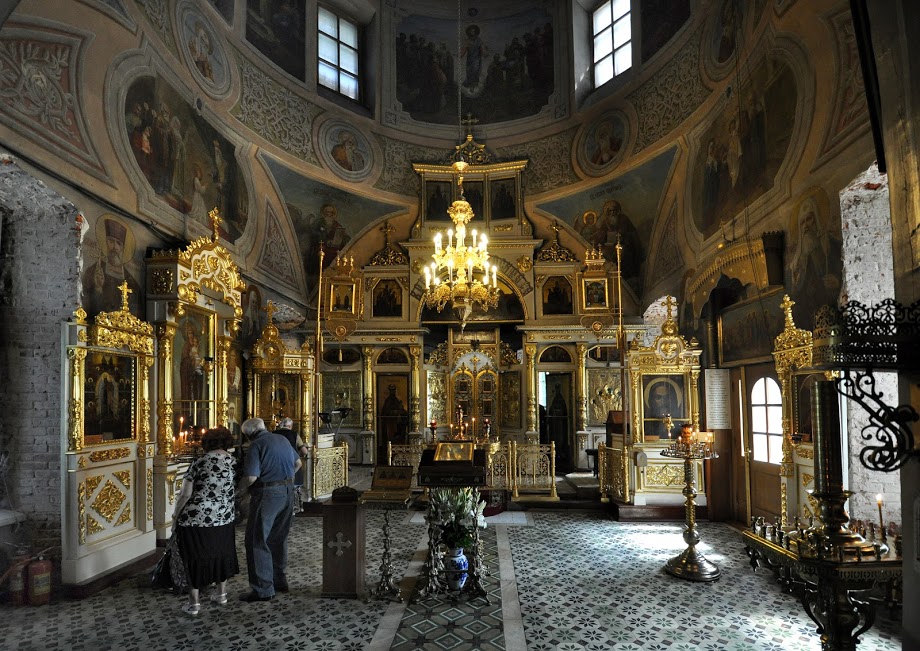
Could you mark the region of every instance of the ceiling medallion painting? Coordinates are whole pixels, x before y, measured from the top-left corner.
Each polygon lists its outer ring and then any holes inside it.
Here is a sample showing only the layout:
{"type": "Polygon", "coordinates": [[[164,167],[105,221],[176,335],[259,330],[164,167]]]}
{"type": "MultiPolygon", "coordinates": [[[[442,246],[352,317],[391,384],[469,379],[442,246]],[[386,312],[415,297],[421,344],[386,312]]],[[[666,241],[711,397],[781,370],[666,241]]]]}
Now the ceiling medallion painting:
{"type": "Polygon", "coordinates": [[[191,3],[185,2],[179,5],[177,16],[183,53],[188,67],[203,88],[214,96],[225,95],[230,86],[230,70],[225,52],[218,37],[210,23],[191,3]]]}
{"type": "Polygon", "coordinates": [[[613,168],[624,158],[629,135],[629,127],[625,115],[618,111],[612,111],[602,115],[596,120],[588,125],[580,134],[576,148],[577,157],[579,166],[588,174],[592,176],[601,176],[607,173],[613,168]]]}
{"type": "Polygon", "coordinates": [[[375,154],[369,141],[363,134],[352,126],[343,121],[337,120],[328,120],[320,126],[317,140],[319,153],[326,167],[338,176],[347,181],[356,182],[366,179],[372,171],[375,154]]]}

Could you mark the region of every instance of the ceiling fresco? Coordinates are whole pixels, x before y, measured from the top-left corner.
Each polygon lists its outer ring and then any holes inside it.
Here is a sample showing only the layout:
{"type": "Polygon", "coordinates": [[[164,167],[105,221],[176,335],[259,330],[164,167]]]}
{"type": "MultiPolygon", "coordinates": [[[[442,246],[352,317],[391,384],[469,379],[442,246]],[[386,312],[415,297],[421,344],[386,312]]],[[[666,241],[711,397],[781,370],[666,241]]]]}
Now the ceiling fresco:
{"type": "Polygon", "coordinates": [[[531,8],[511,14],[502,3],[467,8],[459,29],[456,17],[442,18],[412,14],[397,23],[395,37],[396,97],[413,119],[436,124],[456,124],[458,115],[457,101],[458,89],[461,96],[461,114],[471,113],[482,122],[502,122],[534,115],[546,104],[554,89],[554,30],[552,16],[542,8],[531,8]]]}
{"type": "Polygon", "coordinates": [[[307,177],[264,154],[262,159],[270,174],[285,205],[298,240],[299,255],[304,266],[304,275],[309,295],[314,291],[318,277],[319,243],[324,242],[324,268],[329,266],[338,254],[360,233],[373,223],[385,217],[406,212],[406,207],[376,201],[307,177]]]}
{"type": "Polygon", "coordinates": [[[622,257],[625,282],[640,296],[642,292],[642,279],[654,225],[663,193],[676,153],[676,147],[668,150],[642,165],[610,181],[563,198],[540,204],[536,208],[569,224],[584,238],[588,245],[598,247],[608,260],[616,260],[615,246],[618,232],[623,246],[622,257]]]}

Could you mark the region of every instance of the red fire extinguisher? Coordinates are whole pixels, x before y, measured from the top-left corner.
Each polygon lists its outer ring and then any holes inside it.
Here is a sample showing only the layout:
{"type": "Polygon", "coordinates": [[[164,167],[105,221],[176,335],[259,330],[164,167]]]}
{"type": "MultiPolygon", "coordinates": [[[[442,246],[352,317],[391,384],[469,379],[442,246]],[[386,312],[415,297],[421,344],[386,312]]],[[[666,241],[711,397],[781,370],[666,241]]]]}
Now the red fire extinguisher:
{"type": "Polygon", "coordinates": [[[51,588],[52,562],[40,553],[28,566],[27,573],[28,603],[33,606],[48,604],[50,602],[51,588]]]}

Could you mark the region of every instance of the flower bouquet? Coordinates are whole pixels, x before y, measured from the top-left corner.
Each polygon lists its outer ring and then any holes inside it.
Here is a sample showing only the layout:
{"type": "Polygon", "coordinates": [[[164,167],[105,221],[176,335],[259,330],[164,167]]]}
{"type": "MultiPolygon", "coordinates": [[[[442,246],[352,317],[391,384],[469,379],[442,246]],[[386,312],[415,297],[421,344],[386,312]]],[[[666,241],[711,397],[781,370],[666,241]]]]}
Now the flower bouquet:
{"type": "Polygon", "coordinates": [[[432,490],[431,501],[435,523],[440,529],[439,541],[449,548],[471,548],[474,542],[476,528],[485,528],[486,522],[483,513],[486,503],[478,499],[478,493],[470,487],[458,489],[437,488],[432,490]]]}

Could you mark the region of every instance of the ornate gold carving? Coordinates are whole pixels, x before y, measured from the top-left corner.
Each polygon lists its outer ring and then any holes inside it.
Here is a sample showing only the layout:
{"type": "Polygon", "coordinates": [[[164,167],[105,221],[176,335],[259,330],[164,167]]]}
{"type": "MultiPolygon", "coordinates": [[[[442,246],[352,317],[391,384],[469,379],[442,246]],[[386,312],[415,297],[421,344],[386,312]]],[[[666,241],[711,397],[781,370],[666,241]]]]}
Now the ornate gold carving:
{"type": "Polygon", "coordinates": [[[785,324],[783,332],[775,338],[773,355],[778,374],[782,375],[785,371],[810,367],[812,363],[813,336],[811,331],[796,328],[791,310],[795,302],[790,299],[788,295],[784,295],[781,305],[785,314],[785,324]]]}
{"type": "Polygon", "coordinates": [[[179,283],[176,292],[183,301],[194,303],[203,287],[221,294],[223,301],[234,308],[241,308],[241,292],[245,291],[247,285],[243,280],[230,252],[218,243],[217,238],[201,237],[195,240],[183,251],[172,250],[156,251],[151,255],[155,268],[164,268],[162,263],[174,262],[179,265],[178,275],[179,283]]]}
{"type": "Polygon", "coordinates": [[[101,474],[93,477],[87,478],[85,483],[87,490],[87,498],[91,497],[94,492],[104,478],[101,474]]]}
{"type": "Polygon", "coordinates": [[[110,481],[107,481],[96,497],[91,506],[97,513],[110,522],[128,497],[121,491],[110,481]]]}
{"type": "Polygon", "coordinates": [[[814,458],[814,452],[812,447],[805,446],[800,444],[795,447],[796,454],[800,457],[804,459],[810,459],[810,460],[814,458]]]}
{"type": "Polygon", "coordinates": [[[80,325],[87,325],[87,314],[83,307],[79,306],[73,313],[77,324],[80,325]]]}
{"type": "Polygon", "coordinates": [[[81,451],[84,446],[84,430],[82,390],[85,383],[85,362],[87,351],[84,347],[68,347],[67,352],[70,364],[71,398],[68,402],[68,437],[69,451],[81,451]]]}
{"type": "Polygon", "coordinates": [[[153,468],[147,468],[146,485],[146,518],[149,522],[153,520],[153,468]]]}
{"type": "MultiPolygon", "coordinates": [[[[123,290],[123,305],[122,310],[115,312],[104,312],[97,315],[94,321],[94,325],[89,328],[89,343],[96,346],[114,348],[123,348],[137,353],[149,355],[153,355],[153,326],[139,319],[128,311],[126,295],[123,290]]],[[[123,285],[125,291],[128,285],[123,285]]]]}
{"type": "Polygon", "coordinates": [[[816,520],[820,522],[821,520],[820,514],[821,512],[820,506],[817,498],[811,493],[807,493],[808,507],[805,507],[806,512],[811,512],[808,514],[813,516],[816,520]]]}
{"type": "Polygon", "coordinates": [[[381,342],[399,342],[403,339],[400,337],[377,337],[374,341],[381,342]]]}
{"type": "Polygon", "coordinates": [[[131,478],[132,476],[130,470],[124,470],[120,471],[116,471],[112,473],[127,489],[131,489],[131,478]]]}
{"type": "Polygon", "coordinates": [[[786,526],[787,522],[788,497],[787,486],[786,482],[781,482],[781,522],[782,526],[786,526]]]}
{"type": "Polygon", "coordinates": [[[86,467],[87,463],[87,457],[84,455],[80,455],[78,458],[77,463],[79,468],[82,469],[86,467]]]}
{"type": "Polygon", "coordinates": [[[568,249],[560,244],[559,239],[559,226],[557,221],[553,221],[552,228],[554,233],[552,242],[547,246],[541,248],[537,254],[536,259],[541,262],[573,262],[577,260],[574,254],[568,249]]]}
{"type": "Polygon", "coordinates": [[[427,412],[428,418],[442,424],[447,422],[451,419],[446,415],[447,411],[446,398],[448,394],[447,387],[447,373],[436,371],[427,371],[427,385],[428,389],[427,394],[428,405],[427,412]]]}
{"type": "Polygon", "coordinates": [[[70,399],[68,407],[69,430],[68,434],[70,451],[78,451],[83,449],[83,426],[83,404],[82,400],[76,399],[70,399]]]}
{"type": "Polygon", "coordinates": [[[141,419],[140,426],[140,443],[144,443],[150,439],[150,401],[146,398],[142,398],[140,402],[141,419]]]}
{"type": "Polygon", "coordinates": [[[521,273],[526,273],[530,271],[533,267],[533,261],[531,257],[527,255],[523,255],[517,260],[516,265],[518,269],[521,273]]]}
{"type": "Polygon", "coordinates": [[[493,227],[495,231],[500,233],[509,232],[513,231],[513,224],[495,224],[493,227]]]}
{"type": "Polygon", "coordinates": [[[519,363],[518,362],[517,352],[505,341],[500,341],[500,365],[505,366],[512,366],[519,363]]]}
{"type": "Polygon", "coordinates": [[[658,464],[650,462],[646,469],[646,481],[647,485],[662,486],[676,486],[685,484],[684,478],[683,464],[658,464]]]}
{"type": "Polygon", "coordinates": [[[551,335],[544,337],[548,340],[557,340],[568,341],[572,339],[571,335],[551,335]]]}
{"type": "Polygon", "coordinates": [[[212,240],[216,243],[219,239],[219,226],[225,221],[220,217],[219,210],[216,206],[208,214],[212,230],[212,240]]]}
{"type": "Polygon", "coordinates": [[[88,533],[90,535],[103,532],[106,529],[94,518],[90,515],[88,513],[86,517],[88,533]]]}
{"type": "Polygon", "coordinates": [[[115,526],[119,526],[128,522],[131,520],[131,507],[129,502],[125,507],[118,519],[115,523],[115,526]]]}
{"type": "Polygon", "coordinates": [[[802,478],[802,483],[803,487],[807,486],[813,482],[814,478],[815,477],[811,474],[807,473],[803,473],[802,478]]]}
{"type": "Polygon", "coordinates": [[[153,294],[160,295],[172,294],[174,290],[174,278],[172,270],[168,269],[154,269],[152,273],[151,289],[153,294]]]}
{"type": "Polygon", "coordinates": [[[127,457],[130,456],[130,449],[125,447],[126,448],[120,448],[100,450],[90,453],[89,458],[91,462],[109,461],[127,457]]]}
{"type": "Polygon", "coordinates": [[[177,479],[177,471],[172,471],[165,474],[166,481],[167,497],[170,505],[174,504],[178,490],[177,479]]]}
{"type": "Polygon", "coordinates": [[[408,256],[391,243],[390,238],[390,234],[395,230],[389,225],[389,220],[385,220],[383,226],[379,229],[384,233],[385,241],[385,245],[383,249],[379,251],[371,258],[370,265],[375,266],[403,265],[408,264],[408,256]]]}
{"type": "Polygon", "coordinates": [[[348,448],[347,443],[333,448],[314,449],[314,468],[313,481],[314,495],[324,495],[330,493],[337,488],[348,484],[348,448]]]}
{"type": "Polygon", "coordinates": [[[447,366],[448,351],[446,342],[441,342],[430,355],[427,362],[429,364],[439,366],[447,366]]]}
{"type": "Polygon", "coordinates": [[[86,524],[85,503],[87,490],[86,481],[78,483],[78,517],[79,539],[81,544],[85,543],[87,531],[86,530],[86,524]]]}

